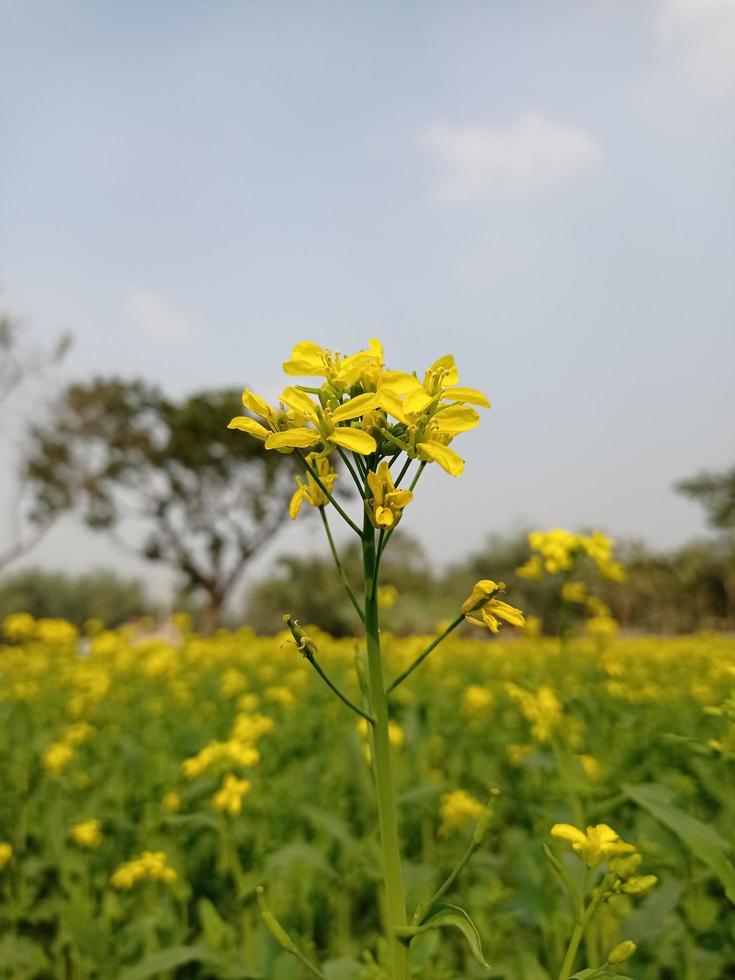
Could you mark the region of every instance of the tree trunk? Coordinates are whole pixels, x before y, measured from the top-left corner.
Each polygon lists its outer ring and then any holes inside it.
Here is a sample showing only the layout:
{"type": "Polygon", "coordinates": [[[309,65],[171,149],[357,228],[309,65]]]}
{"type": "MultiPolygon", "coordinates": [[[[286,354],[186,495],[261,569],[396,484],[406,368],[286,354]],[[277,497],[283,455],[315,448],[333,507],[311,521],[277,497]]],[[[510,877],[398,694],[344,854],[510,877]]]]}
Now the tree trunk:
{"type": "Polygon", "coordinates": [[[214,593],[208,593],[207,603],[202,612],[201,629],[203,635],[208,636],[216,631],[221,626],[224,602],[224,597],[220,594],[216,592],[214,593]]]}

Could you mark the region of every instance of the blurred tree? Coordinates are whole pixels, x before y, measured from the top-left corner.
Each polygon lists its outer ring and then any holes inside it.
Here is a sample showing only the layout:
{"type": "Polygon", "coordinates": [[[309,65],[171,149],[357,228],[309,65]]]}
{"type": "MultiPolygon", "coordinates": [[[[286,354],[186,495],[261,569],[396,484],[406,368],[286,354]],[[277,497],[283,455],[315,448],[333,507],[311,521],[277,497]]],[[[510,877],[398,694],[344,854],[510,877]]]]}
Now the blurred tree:
{"type": "Polygon", "coordinates": [[[88,619],[99,619],[108,626],[112,627],[151,613],[153,608],[140,581],[136,579],[123,579],[110,570],[100,569],[78,576],[32,568],[17,573],[0,581],[0,619],[14,612],[29,612],[36,618],[46,617],[66,619],[81,628],[88,619]]]}
{"type": "MultiPolygon", "coordinates": [[[[336,636],[361,634],[362,627],[346,595],[331,557],[326,554],[306,557],[290,555],[280,557],[272,573],[256,585],[249,595],[246,610],[246,620],[257,632],[272,633],[282,629],[282,613],[291,612],[301,623],[315,625],[336,636]]],[[[452,617],[465,596],[458,593],[448,598],[443,592],[441,581],[432,575],[430,564],[419,542],[400,531],[393,536],[381,564],[381,582],[383,586],[393,586],[397,594],[396,604],[383,610],[382,619],[384,629],[401,634],[425,633],[433,630],[437,620],[447,616],[452,617]]],[[[358,542],[344,548],[340,559],[355,591],[361,588],[362,560],[358,542]]]]}
{"type": "Polygon", "coordinates": [[[34,497],[33,520],[41,527],[60,513],[76,511],[92,529],[104,531],[148,560],[168,564],[180,574],[185,588],[204,595],[206,603],[202,627],[208,633],[220,624],[224,602],[236,586],[247,563],[274,534],[287,516],[295,469],[293,456],[266,452],[261,444],[225,427],[240,403],[239,390],[205,391],[175,402],[157,388],[141,380],[127,381],[112,378],[72,385],[63,393],[51,422],[33,427],[26,462],[26,475],[34,497]]]}
{"type": "Polygon", "coordinates": [[[730,625],[735,624],[735,467],[723,472],[703,472],[695,476],[679,482],[675,487],[679,492],[698,502],[704,509],[709,523],[714,529],[725,532],[727,540],[727,557],[724,570],[723,585],[726,597],[727,610],[726,614],[730,625]]]}
{"type": "Polygon", "coordinates": [[[735,468],[720,473],[704,472],[675,484],[677,491],[695,500],[704,507],[710,525],[715,529],[735,532],[735,468]]]}
{"type": "MultiPolygon", "coordinates": [[[[0,403],[1,421],[0,434],[12,448],[15,435],[9,422],[12,406],[13,414],[20,418],[22,413],[17,409],[17,395],[28,383],[47,379],[49,369],[59,364],[71,345],[71,335],[64,331],[52,345],[42,348],[34,347],[27,341],[25,329],[21,322],[3,312],[0,316],[0,403]]],[[[46,529],[37,526],[29,527],[26,518],[26,509],[22,486],[12,487],[8,480],[6,487],[10,492],[8,501],[13,511],[8,516],[8,539],[0,543],[0,571],[34,547],[46,529]]],[[[13,473],[14,464],[4,466],[6,476],[13,473]]]]}

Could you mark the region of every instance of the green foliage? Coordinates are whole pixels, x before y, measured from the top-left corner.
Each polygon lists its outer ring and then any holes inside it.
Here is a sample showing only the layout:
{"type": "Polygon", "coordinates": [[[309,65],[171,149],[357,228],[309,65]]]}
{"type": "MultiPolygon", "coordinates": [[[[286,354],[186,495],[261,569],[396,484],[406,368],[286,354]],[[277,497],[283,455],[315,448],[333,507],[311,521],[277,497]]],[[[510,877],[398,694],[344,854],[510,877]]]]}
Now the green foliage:
{"type": "Polygon", "coordinates": [[[716,529],[727,531],[735,531],[735,466],[729,470],[717,473],[713,472],[703,472],[696,476],[680,482],[675,486],[678,491],[700,503],[704,508],[710,523],[716,529]]]}
{"type": "MultiPolygon", "coordinates": [[[[173,646],[158,639],[135,642],[123,631],[96,636],[84,658],[73,647],[37,638],[0,648],[0,839],[13,845],[13,857],[0,871],[0,977],[44,980],[72,975],[98,980],[171,974],[189,980],[259,976],[266,980],[303,980],[308,975],[265,929],[255,904],[255,886],[267,885],[269,905],[293,940],[330,980],[381,980],[378,854],[366,743],[353,715],[334,698],[293,647],[243,631],[206,640],[194,635],[173,646]],[[260,763],[245,769],[221,760],[188,779],[181,762],[231,735],[237,718],[255,712],[273,719],[273,728],[259,741],[260,763]],[[119,864],[147,849],[163,850],[179,878],[173,883],[141,882],[130,891],[114,891],[109,879],[119,864]],[[231,768],[252,782],[240,816],[214,810],[212,799],[231,768]],[[91,727],[58,775],[43,763],[48,747],[67,738],[81,719],[91,727]],[[76,823],[94,818],[102,823],[102,843],[92,850],[77,846],[68,833],[76,823]],[[178,809],[164,805],[170,792],[178,793],[178,809]]],[[[658,885],[644,897],[615,896],[602,910],[573,967],[584,976],[632,976],[639,980],[718,980],[735,972],[735,945],[730,887],[735,806],[732,758],[710,744],[729,745],[730,717],[708,711],[732,693],[735,645],[725,637],[615,640],[606,650],[577,638],[565,655],[553,639],[501,639],[489,645],[472,634],[465,641],[451,638],[396,691],[392,712],[403,736],[394,758],[409,907],[428,902],[467,850],[475,820],[445,825],[442,797],[460,788],[482,804],[497,785],[488,839],[446,895],[446,903],[467,910],[495,976],[524,980],[555,980],[573,922],[571,902],[542,850],[554,822],[607,823],[644,852],[644,872],[659,876],[658,885]],[[531,692],[550,688],[559,702],[545,732],[512,685],[531,692]],[[602,966],[609,951],[625,937],[640,945],[633,959],[610,971],[602,966]]],[[[428,929],[410,943],[415,980],[477,980],[488,975],[473,955],[458,920],[440,932],[428,929]]],[[[334,680],[359,699],[353,676],[354,642],[314,634],[321,660],[334,680]]],[[[385,636],[386,673],[392,676],[410,662],[421,642],[385,636]]],[[[580,860],[552,842],[555,859],[566,875],[580,875],[580,860]]]]}
{"type": "Polygon", "coordinates": [[[81,628],[88,619],[98,619],[108,626],[116,626],[132,619],[147,615],[154,611],[142,582],[137,579],[126,579],[109,570],[100,569],[76,576],[61,572],[49,572],[35,567],[4,578],[0,581],[0,619],[14,612],[29,612],[36,618],[63,618],[81,628]]]}

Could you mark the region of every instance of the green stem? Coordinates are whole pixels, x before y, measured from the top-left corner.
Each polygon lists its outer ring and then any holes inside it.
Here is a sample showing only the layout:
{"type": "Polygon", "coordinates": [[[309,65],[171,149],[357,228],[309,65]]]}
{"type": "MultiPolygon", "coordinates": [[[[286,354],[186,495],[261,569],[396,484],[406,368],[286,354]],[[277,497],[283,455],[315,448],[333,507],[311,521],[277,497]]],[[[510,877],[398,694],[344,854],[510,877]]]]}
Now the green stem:
{"type": "Polygon", "coordinates": [[[366,498],[366,492],[363,481],[360,480],[358,476],[344,451],[339,447],[337,447],[337,451],[351,475],[361,497],[364,499],[366,498]]]}
{"type": "Polygon", "coordinates": [[[411,674],[448,635],[463,622],[465,615],[462,611],[452,622],[443,633],[433,640],[425,650],[400,674],[391,682],[386,691],[386,695],[389,694],[411,674]]]}
{"type": "Polygon", "coordinates": [[[584,919],[576,922],[557,980],[569,980],[576,956],[581,940],[583,936],[586,923],[584,919]]]}
{"type": "Polygon", "coordinates": [[[354,703],[345,695],[335,685],[321,667],[312,654],[305,657],[327,685],[345,705],[373,725],[376,719],[370,714],[362,709],[354,703]]]}
{"type": "Polygon", "coordinates": [[[317,485],[322,491],[330,502],[350,527],[354,530],[356,534],[361,535],[360,529],[344,510],[324,484],[316,471],[311,465],[300,450],[296,450],[306,470],[312,477],[317,485]]]}
{"type": "Polygon", "coordinates": [[[259,884],[256,888],[257,898],[263,922],[283,949],[297,958],[309,972],[316,976],[326,980],[324,973],[304,955],[296,944],[280,924],[270,909],[265,900],[263,887],[259,884]]]}
{"type": "Polygon", "coordinates": [[[362,622],[364,623],[364,613],[350,584],[343,566],[339,557],[326,514],[324,507],[320,507],[319,510],[328,540],[333,558],[339,574],[349,599],[362,622]]]}
{"type": "Polygon", "coordinates": [[[418,906],[414,915],[413,920],[413,925],[420,925],[431,910],[435,903],[439,901],[450,889],[459,875],[471,859],[474,854],[479,848],[483,842],[473,839],[467,849],[447,878],[429,901],[429,902],[418,906]]]}
{"type": "Polygon", "coordinates": [[[376,557],[374,530],[366,514],[363,535],[363,558],[365,585],[365,618],[370,706],[375,719],[372,731],[373,765],[375,779],[387,917],[386,927],[388,944],[391,951],[393,966],[391,980],[408,980],[409,962],[408,947],[396,937],[395,930],[407,926],[407,921],[399,842],[396,800],[392,774],[388,719],[388,705],[384,685],[379,630],[379,617],[375,585],[376,557]]]}

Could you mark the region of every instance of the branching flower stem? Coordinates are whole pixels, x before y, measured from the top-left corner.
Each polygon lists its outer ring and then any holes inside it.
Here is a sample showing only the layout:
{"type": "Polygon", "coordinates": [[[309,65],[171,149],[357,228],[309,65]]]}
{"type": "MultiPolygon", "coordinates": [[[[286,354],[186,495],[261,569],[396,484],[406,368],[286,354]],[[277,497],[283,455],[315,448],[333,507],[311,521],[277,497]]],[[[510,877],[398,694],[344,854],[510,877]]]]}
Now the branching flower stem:
{"type": "Polygon", "coordinates": [[[316,470],[311,465],[306,458],[303,453],[297,450],[304,466],[316,483],[339,514],[358,536],[362,536],[360,529],[336,500],[329,490],[325,486],[316,470]]]}
{"type": "Polygon", "coordinates": [[[420,655],[400,674],[391,682],[386,691],[388,695],[409,676],[449,634],[461,624],[466,616],[463,612],[458,615],[442,633],[432,641],[420,655]]]}
{"type": "Polygon", "coordinates": [[[375,724],[375,719],[373,715],[365,711],[353,702],[334,684],[315,658],[312,653],[306,658],[319,675],[340,700],[349,708],[371,724],[375,724]]]}
{"type": "Polygon", "coordinates": [[[331,531],[324,507],[320,507],[319,512],[323,523],[330,547],[333,558],[344,587],[349,599],[361,621],[364,623],[365,619],[364,612],[350,584],[343,565],[340,559],[331,531]]]}
{"type": "Polygon", "coordinates": [[[465,852],[447,878],[428,902],[418,906],[413,917],[413,925],[421,925],[424,920],[431,910],[434,905],[444,897],[476,852],[482,845],[482,840],[478,840],[473,837],[472,841],[465,852]]]}
{"type": "Polygon", "coordinates": [[[364,485],[364,481],[360,479],[346,453],[342,449],[338,447],[337,452],[342,459],[350,474],[360,494],[361,498],[365,498],[366,494],[366,490],[364,485]]]}

